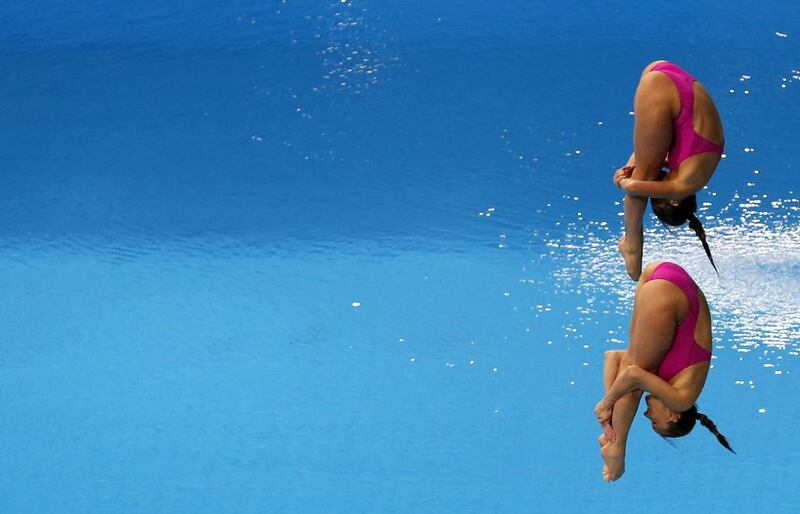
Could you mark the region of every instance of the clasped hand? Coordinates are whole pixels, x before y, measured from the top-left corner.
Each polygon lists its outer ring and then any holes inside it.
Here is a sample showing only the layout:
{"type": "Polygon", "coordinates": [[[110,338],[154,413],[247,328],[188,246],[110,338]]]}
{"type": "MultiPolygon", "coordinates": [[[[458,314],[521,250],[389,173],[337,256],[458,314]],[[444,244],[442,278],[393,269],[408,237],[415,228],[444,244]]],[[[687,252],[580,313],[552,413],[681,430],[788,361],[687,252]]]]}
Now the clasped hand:
{"type": "Polygon", "coordinates": [[[616,436],[611,423],[614,402],[611,401],[604,397],[596,406],[594,411],[598,421],[611,442],[616,442],[616,436]]]}
{"type": "Polygon", "coordinates": [[[622,188],[621,184],[622,180],[631,178],[633,172],[636,166],[624,166],[624,167],[617,169],[614,174],[613,178],[614,184],[621,188],[622,188]]]}

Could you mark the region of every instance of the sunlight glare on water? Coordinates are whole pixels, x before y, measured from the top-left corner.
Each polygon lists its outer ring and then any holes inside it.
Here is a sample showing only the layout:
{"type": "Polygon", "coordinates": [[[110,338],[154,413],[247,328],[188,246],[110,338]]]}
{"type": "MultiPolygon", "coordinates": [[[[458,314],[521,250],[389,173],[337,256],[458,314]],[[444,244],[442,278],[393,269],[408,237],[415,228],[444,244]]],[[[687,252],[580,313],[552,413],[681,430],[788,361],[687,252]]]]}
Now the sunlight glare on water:
{"type": "MultiPolygon", "coordinates": [[[[652,226],[645,233],[645,263],[669,259],[685,267],[695,278],[707,297],[714,316],[715,330],[720,332],[715,339],[721,349],[745,351],[756,350],[763,346],[796,352],[800,333],[800,243],[798,228],[800,203],[796,197],[769,200],[769,207],[762,206],[762,195],[754,194],[744,201],[737,195],[718,209],[708,201],[699,211],[721,276],[717,277],[709,263],[695,234],[686,228],[666,228],[652,218],[652,226]]],[[[597,295],[598,291],[611,292],[610,305],[623,305],[622,313],[627,311],[632,301],[633,289],[628,278],[621,273],[623,269],[615,247],[622,229],[611,231],[605,224],[570,222],[565,241],[554,240],[549,243],[553,257],[564,264],[557,272],[564,294],[574,294],[578,298],[597,295]]],[[[602,306],[591,307],[589,314],[595,315],[602,306]]]]}

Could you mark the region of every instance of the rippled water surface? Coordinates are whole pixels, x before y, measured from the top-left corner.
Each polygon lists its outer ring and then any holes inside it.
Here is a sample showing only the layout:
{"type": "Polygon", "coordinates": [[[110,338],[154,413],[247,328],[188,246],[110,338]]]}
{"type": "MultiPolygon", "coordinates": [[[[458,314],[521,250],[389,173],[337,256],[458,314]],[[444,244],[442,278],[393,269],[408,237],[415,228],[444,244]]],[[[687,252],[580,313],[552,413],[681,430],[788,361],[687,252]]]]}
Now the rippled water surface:
{"type": "Polygon", "coordinates": [[[0,163],[0,296],[0,403],[0,511],[15,512],[598,512],[644,505],[648,512],[673,512],[680,501],[688,512],[794,512],[800,441],[796,435],[800,325],[800,183],[797,178],[800,11],[793,2],[769,2],[744,9],[712,2],[605,3],[300,1],[55,3],[10,1],[0,6],[0,163]],[[670,448],[641,421],[632,428],[626,475],[616,484],[603,484],[592,408],[600,398],[603,351],[626,346],[633,289],[615,249],[621,230],[621,198],[610,177],[631,151],[632,97],[641,68],[658,57],[674,60],[693,72],[714,96],[726,127],[726,156],[698,203],[720,276],[715,275],[692,232],[646,221],[645,260],[672,259],[687,268],[707,294],[714,321],[714,365],[700,403],[739,453],[730,455],[699,429],[670,448]]]}

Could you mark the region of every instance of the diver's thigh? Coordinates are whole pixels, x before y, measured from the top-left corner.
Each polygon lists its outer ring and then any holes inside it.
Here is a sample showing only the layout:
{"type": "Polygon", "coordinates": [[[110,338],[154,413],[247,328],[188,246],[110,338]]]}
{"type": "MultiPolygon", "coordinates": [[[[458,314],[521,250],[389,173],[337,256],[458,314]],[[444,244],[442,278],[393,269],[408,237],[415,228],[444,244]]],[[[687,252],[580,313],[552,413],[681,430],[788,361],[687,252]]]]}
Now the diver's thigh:
{"type": "Polygon", "coordinates": [[[637,294],[635,309],[631,330],[629,346],[629,353],[637,366],[651,371],[657,369],[672,344],[676,326],[675,322],[676,318],[674,300],[673,288],[677,289],[674,285],[662,280],[653,280],[641,285],[637,294]]]}

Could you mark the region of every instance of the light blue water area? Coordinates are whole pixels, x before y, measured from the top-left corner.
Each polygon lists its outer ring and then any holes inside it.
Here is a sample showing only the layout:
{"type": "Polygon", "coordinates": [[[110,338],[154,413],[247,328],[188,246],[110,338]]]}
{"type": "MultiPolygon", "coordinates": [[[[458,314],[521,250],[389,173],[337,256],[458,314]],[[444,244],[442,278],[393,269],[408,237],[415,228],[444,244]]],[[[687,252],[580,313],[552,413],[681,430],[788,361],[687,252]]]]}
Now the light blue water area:
{"type": "Polygon", "coordinates": [[[791,490],[798,480],[797,367],[800,338],[800,233],[797,171],[800,13],[792,1],[744,7],[717,2],[624,3],[292,1],[106,2],[4,2],[0,9],[0,264],[0,405],[0,512],[604,512],[610,509],[704,512],[796,512],[791,490]],[[713,368],[699,405],[730,439],[738,455],[727,454],[702,427],[670,448],[642,422],[633,427],[625,477],[614,485],[603,483],[592,408],[601,397],[602,352],[625,347],[633,288],[616,253],[622,206],[610,176],[631,152],[632,98],[641,68],[658,57],[674,60],[694,73],[714,96],[725,123],[727,156],[698,201],[721,277],[716,277],[692,234],[647,222],[645,259],[671,259],[687,267],[707,294],[715,323],[713,368]]]}

